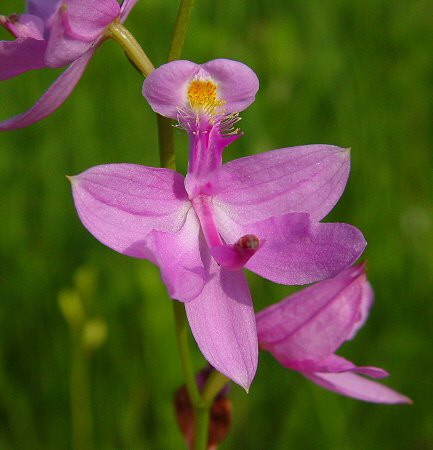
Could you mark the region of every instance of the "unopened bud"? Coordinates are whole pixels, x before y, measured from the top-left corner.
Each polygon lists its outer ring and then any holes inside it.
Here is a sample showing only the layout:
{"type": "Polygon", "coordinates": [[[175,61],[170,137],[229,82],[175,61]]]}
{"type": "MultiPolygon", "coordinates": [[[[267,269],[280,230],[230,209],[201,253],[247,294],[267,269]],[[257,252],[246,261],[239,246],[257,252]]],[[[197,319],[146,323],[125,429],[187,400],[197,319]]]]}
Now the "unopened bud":
{"type": "MultiPolygon", "coordinates": [[[[231,402],[225,395],[227,390],[223,389],[220,393],[214,400],[210,410],[208,441],[207,450],[215,450],[220,443],[226,438],[231,424],[232,414],[232,406],[231,402]]],[[[174,401],[176,419],[180,430],[187,444],[188,448],[192,449],[194,441],[194,411],[186,387],[184,385],[176,391],[174,401]]]]}
{"type": "Polygon", "coordinates": [[[97,273],[96,269],[90,266],[84,265],[79,267],[74,274],[74,281],[78,291],[85,299],[92,298],[95,294],[97,282],[97,273]]]}
{"type": "Polygon", "coordinates": [[[107,326],[105,322],[101,319],[92,319],[87,321],[83,329],[83,334],[82,338],[84,347],[89,350],[95,350],[101,346],[106,341],[108,333],[107,326]]]}
{"type": "Polygon", "coordinates": [[[78,293],[74,290],[64,290],[59,293],[58,300],[59,306],[62,313],[71,328],[76,328],[81,325],[84,320],[85,314],[81,299],[78,293]]]}

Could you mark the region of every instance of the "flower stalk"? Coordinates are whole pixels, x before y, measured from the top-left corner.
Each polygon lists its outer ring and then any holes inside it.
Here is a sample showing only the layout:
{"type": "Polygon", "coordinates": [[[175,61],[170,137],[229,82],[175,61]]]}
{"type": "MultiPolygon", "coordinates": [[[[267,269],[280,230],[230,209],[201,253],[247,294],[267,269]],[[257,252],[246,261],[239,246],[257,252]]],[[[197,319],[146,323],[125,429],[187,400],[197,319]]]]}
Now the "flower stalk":
{"type": "Polygon", "coordinates": [[[168,62],[175,60],[180,59],[186,36],[189,24],[190,19],[195,2],[195,0],[180,0],[178,12],[169,49],[167,61],[168,62]]]}
{"type": "Polygon", "coordinates": [[[70,392],[72,416],[72,437],[74,450],[89,450],[93,449],[92,437],[93,433],[93,420],[91,404],[91,393],[88,355],[80,341],[81,336],[73,335],[73,351],[71,367],[70,384],[70,392]]]}
{"type": "Polygon", "coordinates": [[[200,404],[201,398],[195,379],[195,372],[192,365],[189,345],[188,342],[188,324],[185,312],[185,309],[182,303],[175,301],[173,304],[176,328],[176,333],[180,358],[186,387],[191,401],[194,406],[200,404]]]}
{"type": "Polygon", "coordinates": [[[193,404],[194,408],[194,450],[207,450],[208,446],[208,434],[210,418],[210,407],[198,407],[193,404]]]}
{"type": "Polygon", "coordinates": [[[174,135],[173,131],[172,120],[157,114],[158,137],[159,149],[160,163],[162,167],[174,170],[176,169],[176,164],[174,148],[174,135]]]}
{"type": "Polygon", "coordinates": [[[113,22],[107,29],[106,36],[112,38],[122,46],[128,58],[132,63],[146,78],[155,68],[140,45],[132,34],[119,22],[113,22]]]}
{"type": "Polygon", "coordinates": [[[207,380],[203,390],[201,394],[201,400],[205,406],[209,408],[211,406],[214,399],[218,394],[230,380],[224,375],[216,370],[213,370],[209,376],[207,380]]]}

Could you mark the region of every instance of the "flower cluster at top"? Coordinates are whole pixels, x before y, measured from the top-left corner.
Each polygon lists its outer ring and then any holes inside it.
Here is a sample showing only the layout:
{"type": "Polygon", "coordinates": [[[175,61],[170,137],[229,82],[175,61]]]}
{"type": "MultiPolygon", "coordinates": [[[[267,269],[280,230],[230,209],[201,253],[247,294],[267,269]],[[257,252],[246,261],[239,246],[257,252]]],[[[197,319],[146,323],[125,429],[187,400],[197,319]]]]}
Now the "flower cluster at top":
{"type": "Polygon", "coordinates": [[[81,220],[87,229],[104,244],[123,254],[150,260],[160,268],[162,278],[172,299],[184,302],[191,330],[202,353],[213,367],[246,389],[250,386],[256,371],[259,345],[270,351],[286,366],[299,371],[317,383],[342,393],[366,400],[393,403],[408,400],[386,387],[360,377],[355,372],[375,377],[385,376],[386,372],[378,368],[358,367],[332,354],[341,343],[352,336],[366,317],[372,296],[361,267],[348,269],[360,256],[366,243],[360,231],[351,225],[340,223],[322,223],[321,219],[331,210],[343,192],[349,173],[349,151],[335,146],[315,145],[279,149],[222,164],[222,151],[242,135],[236,126],[240,112],[254,102],[259,82],[253,71],[240,62],[218,59],[199,65],[189,61],[173,61],[153,71],[143,84],[143,94],[155,112],[176,120],[189,136],[189,163],[186,178],[173,170],[129,164],[113,164],[94,167],[71,179],[75,204],[81,220]],[[258,314],[257,324],[243,267],[274,282],[289,285],[305,284],[331,278],[305,290],[297,296],[258,314]]]}
{"type": "Polygon", "coordinates": [[[105,39],[105,33],[109,25],[117,21],[124,22],[137,0],[124,0],[121,5],[115,0],[27,0],[26,13],[19,15],[15,14],[8,17],[0,15],[0,24],[16,38],[10,41],[0,41],[0,81],[5,80],[34,69],[68,67],[34,105],[28,111],[6,120],[0,122],[0,131],[25,127],[48,116],[66,100],[75,87],[96,50],[105,39]]]}

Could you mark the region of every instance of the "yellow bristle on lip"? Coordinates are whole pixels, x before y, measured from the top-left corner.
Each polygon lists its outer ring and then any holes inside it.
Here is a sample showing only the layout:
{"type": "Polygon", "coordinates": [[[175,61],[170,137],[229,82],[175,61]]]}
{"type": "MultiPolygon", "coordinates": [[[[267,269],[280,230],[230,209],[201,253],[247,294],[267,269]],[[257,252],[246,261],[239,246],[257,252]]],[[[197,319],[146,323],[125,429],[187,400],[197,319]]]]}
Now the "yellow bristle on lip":
{"type": "Polygon", "coordinates": [[[214,113],[215,108],[224,104],[222,100],[217,98],[217,86],[212,81],[208,80],[193,80],[188,88],[187,95],[190,105],[193,110],[202,109],[207,111],[211,113],[214,113]]]}

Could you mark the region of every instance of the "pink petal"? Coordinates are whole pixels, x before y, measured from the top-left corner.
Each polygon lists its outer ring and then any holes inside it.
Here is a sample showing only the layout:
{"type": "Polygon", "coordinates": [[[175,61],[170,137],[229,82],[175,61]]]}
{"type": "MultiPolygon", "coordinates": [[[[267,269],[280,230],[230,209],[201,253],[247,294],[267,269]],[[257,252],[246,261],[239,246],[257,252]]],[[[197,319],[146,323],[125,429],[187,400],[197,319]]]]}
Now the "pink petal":
{"type": "Polygon", "coordinates": [[[336,393],[368,402],[393,404],[402,403],[412,403],[411,399],[397,392],[386,386],[353,373],[348,372],[346,373],[303,373],[304,376],[320,386],[336,393]]]}
{"type": "Polygon", "coordinates": [[[292,285],[309,283],[334,276],[354,263],[362,253],[366,244],[361,232],[356,228],[348,224],[332,223],[310,223],[308,214],[300,213],[294,213],[268,219],[261,222],[240,226],[230,220],[219,208],[215,208],[215,214],[219,229],[223,238],[228,243],[234,243],[242,236],[251,234],[256,236],[263,245],[246,264],[246,268],[274,282],[292,285]]]}
{"type": "Polygon", "coordinates": [[[202,353],[211,365],[238,384],[248,390],[256,372],[258,353],[256,328],[252,303],[247,283],[242,272],[233,272],[222,269],[211,259],[210,279],[206,284],[201,294],[195,299],[185,305],[188,318],[195,339],[202,353]]]}
{"type": "Polygon", "coordinates": [[[47,45],[46,41],[33,39],[34,38],[18,38],[13,41],[0,41],[0,80],[5,80],[16,76],[22,73],[30,70],[44,68],[45,66],[44,55],[47,45]]]}
{"type": "Polygon", "coordinates": [[[324,359],[328,365],[326,371],[330,370],[329,365],[334,364],[333,371],[348,370],[348,366],[336,368],[337,357],[331,360],[327,358],[338,349],[343,342],[353,337],[355,331],[364,323],[373,298],[373,294],[362,265],[348,269],[332,279],[322,281],[299,291],[280,302],[269,307],[257,314],[257,326],[260,345],[271,352],[283,365],[298,370],[307,370],[306,366],[295,366],[295,362],[299,363],[307,361],[315,366],[309,366],[308,371],[319,371],[317,364],[321,364],[324,371],[324,359]]]}
{"type": "Polygon", "coordinates": [[[196,298],[202,290],[205,282],[208,278],[201,256],[200,248],[206,245],[203,237],[200,233],[200,224],[192,208],[189,208],[185,222],[179,231],[175,233],[169,232],[160,232],[153,230],[146,237],[144,245],[151,253],[148,258],[160,268],[163,281],[167,287],[170,297],[180,301],[187,302],[196,298]]]}
{"type": "Polygon", "coordinates": [[[13,15],[9,17],[0,16],[0,25],[1,25],[10,32],[16,37],[27,38],[31,38],[39,40],[44,40],[44,28],[45,28],[43,20],[39,17],[34,15],[28,14],[24,14],[20,15],[13,15]]]}
{"type": "Polygon", "coordinates": [[[77,59],[90,49],[103,35],[107,26],[120,16],[120,7],[116,0],[70,0],[65,3],[62,3],[57,11],[53,21],[47,48],[46,59],[47,65],[51,67],[62,67],[69,64],[77,59]]]}
{"type": "Polygon", "coordinates": [[[71,25],[73,32],[87,39],[97,39],[107,26],[114,21],[120,16],[120,7],[117,0],[67,0],[67,13],[70,25],[71,25]]]}
{"type": "Polygon", "coordinates": [[[59,2],[58,0],[27,0],[27,12],[36,16],[40,17],[44,20],[46,20],[54,13],[59,2]]]}
{"type": "Polygon", "coordinates": [[[187,90],[190,83],[196,76],[205,79],[211,79],[217,86],[217,94],[224,102],[225,113],[229,113],[243,110],[253,102],[258,88],[258,79],[252,70],[240,62],[223,59],[218,59],[200,65],[184,60],[170,62],[158,68],[149,75],[143,84],[143,95],[150,104],[154,111],[164,116],[177,119],[178,113],[178,108],[189,108],[187,96],[187,90]]]}
{"type": "Polygon", "coordinates": [[[346,360],[346,359],[336,355],[330,355],[323,360],[317,361],[312,360],[296,361],[283,361],[284,358],[279,360],[285,367],[302,372],[308,372],[333,373],[354,372],[360,374],[366,375],[373,378],[383,378],[389,375],[386,371],[380,368],[371,366],[356,366],[350,361],[346,360]]]}
{"type": "Polygon", "coordinates": [[[255,73],[247,66],[241,62],[225,59],[217,59],[207,62],[201,66],[202,70],[209,74],[212,79],[217,82],[219,95],[225,101],[224,108],[226,113],[239,112],[247,108],[254,100],[259,87],[259,81],[255,73]]]}
{"type": "Polygon", "coordinates": [[[190,204],[183,186],[183,177],[176,172],[166,169],[153,168],[130,164],[113,164],[94,167],[78,175],[71,178],[74,199],[76,208],[81,220],[86,228],[101,242],[114,250],[127,255],[142,258],[149,258],[149,252],[145,240],[149,232],[153,230],[176,233],[181,229],[184,224],[190,204]]]}
{"type": "Polygon", "coordinates": [[[42,96],[28,111],[6,120],[0,123],[0,131],[8,130],[12,130],[25,127],[46,117],[55,111],[67,98],[73,90],[80,79],[93,54],[93,50],[85,54],[73,63],[62,73],[42,96]]]}
{"type": "Polygon", "coordinates": [[[187,106],[186,94],[188,85],[200,69],[200,65],[184,60],[178,60],[163,65],[151,72],[144,82],[142,91],[144,96],[149,103],[153,110],[163,116],[176,119],[178,112],[177,108],[187,106]]]}
{"type": "Polygon", "coordinates": [[[236,222],[242,224],[263,220],[272,216],[285,214],[291,212],[306,212],[310,214],[313,221],[319,221],[332,209],[340,197],[344,189],[348,178],[350,166],[350,155],[346,149],[328,145],[309,145],[305,146],[286,148],[267,152],[234,160],[224,165],[219,177],[219,192],[216,193],[214,201],[229,216],[236,222]]]}
{"type": "Polygon", "coordinates": [[[130,12],[137,2],[139,0],[123,0],[121,4],[121,12],[120,10],[121,18],[121,22],[123,23],[127,18],[130,12]]]}

